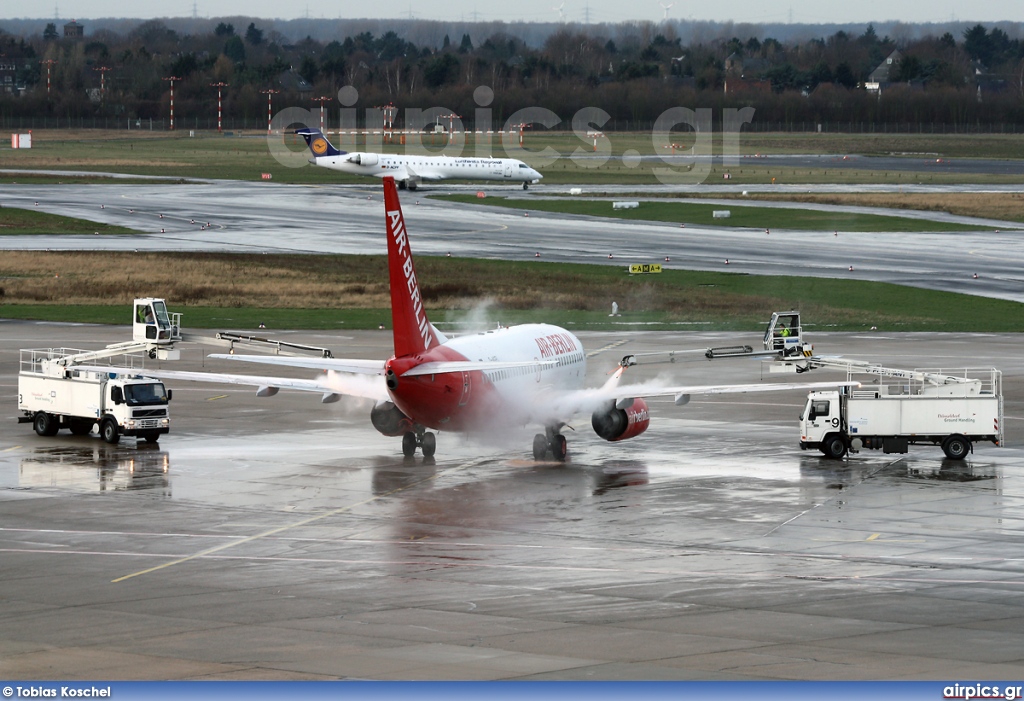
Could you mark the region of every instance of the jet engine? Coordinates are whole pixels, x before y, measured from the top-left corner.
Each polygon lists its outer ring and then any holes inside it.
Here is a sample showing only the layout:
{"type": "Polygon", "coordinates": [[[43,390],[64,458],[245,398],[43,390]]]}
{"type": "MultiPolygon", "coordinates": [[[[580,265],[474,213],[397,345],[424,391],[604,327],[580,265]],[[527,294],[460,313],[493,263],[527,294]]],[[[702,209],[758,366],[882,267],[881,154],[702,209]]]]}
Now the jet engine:
{"type": "Polygon", "coordinates": [[[608,441],[619,441],[638,436],[648,429],[650,421],[647,402],[640,398],[633,398],[610,403],[604,408],[594,412],[592,416],[592,425],[596,433],[602,438],[608,441]]]}
{"type": "Polygon", "coordinates": [[[379,155],[375,153],[356,153],[349,157],[347,160],[352,163],[364,166],[374,166],[378,164],[379,160],[379,155]]]}
{"type": "Polygon", "coordinates": [[[406,433],[414,430],[413,422],[390,401],[384,401],[376,404],[371,411],[370,417],[372,425],[382,434],[388,436],[401,436],[406,433]]]}

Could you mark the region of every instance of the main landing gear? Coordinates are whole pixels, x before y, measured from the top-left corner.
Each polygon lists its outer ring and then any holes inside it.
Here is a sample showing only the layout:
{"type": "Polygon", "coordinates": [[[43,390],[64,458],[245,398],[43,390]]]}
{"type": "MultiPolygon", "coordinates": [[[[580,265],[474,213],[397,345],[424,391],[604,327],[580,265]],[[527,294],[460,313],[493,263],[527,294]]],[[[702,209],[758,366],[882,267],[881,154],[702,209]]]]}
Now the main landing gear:
{"type": "Polygon", "coordinates": [[[424,457],[429,458],[434,456],[436,449],[436,438],[435,434],[428,432],[421,426],[417,426],[415,431],[406,432],[403,436],[402,446],[403,454],[407,457],[412,457],[415,453],[417,448],[420,448],[424,457]]]}
{"type": "Polygon", "coordinates": [[[560,429],[564,424],[545,427],[545,434],[536,434],[533,443],[533,453],[535,460],[543,460],[549,450],[554,460],[561,462],[565,462],[567,451],[567,442],[565,436],[560,433],[560,429]]]}

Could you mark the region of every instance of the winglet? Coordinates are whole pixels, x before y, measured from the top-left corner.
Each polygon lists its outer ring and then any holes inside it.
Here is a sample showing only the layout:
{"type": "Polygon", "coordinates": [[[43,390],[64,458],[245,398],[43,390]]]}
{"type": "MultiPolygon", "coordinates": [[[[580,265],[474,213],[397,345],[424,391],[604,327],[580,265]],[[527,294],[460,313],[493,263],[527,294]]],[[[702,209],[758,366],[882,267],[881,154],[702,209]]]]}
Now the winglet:
{"type": "Polygon", "coordinates": [[[333,156],[342,155],[348,153],[337,149],[329,142],[324,134],[319,129],[303,128],[295,131],[295,133],[303,137],[314,157],[333,156]]]}
{"type": "Polygon", "coordinates": [[[424,308],[394,177],[383,177],[388,246],[388,260],[395,353],[396,358],[420,353],[442,343],[427,318],[424,308]]]}

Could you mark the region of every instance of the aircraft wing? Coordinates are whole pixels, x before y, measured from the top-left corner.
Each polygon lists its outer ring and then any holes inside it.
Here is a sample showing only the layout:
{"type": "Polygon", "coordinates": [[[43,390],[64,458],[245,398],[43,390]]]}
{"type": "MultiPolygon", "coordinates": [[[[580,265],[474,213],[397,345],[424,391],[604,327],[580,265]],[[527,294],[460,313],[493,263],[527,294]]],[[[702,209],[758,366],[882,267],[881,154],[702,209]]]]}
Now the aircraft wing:
{"type": "Polygon", "coordinates": [[[609,402],[627,404],[636,398],[671,396],[677,405],[681,406],[689,402],[691,395],[707,395],[798,390],[809,391],[842,387],[859,387],[860,383],[854,382],[776,383],[709,385],[666,385],[656,382],[627,385],[618,384],[624,368],[620,368],[603,387],[572,391],[546,399],[555,415],[569,416],[598,410],[607,406],[609,402]]]}
{"type": "MultiPolygon", "coordinates": [[[[325,403],[335,401],[344,395],[383,401],[389,400],[389,396],[382,378],[345,374],[329,371],[313,380],[291,378],[207,372],[197,372],[154,369],[141,369],[137,372],[142,376],[160,379],[223,384],[230,384],[257,387],[257,396],[272,396],[282,389],[321,393],[325,403]]],[[[124,373],[125,368],[105,367],[75,366],[76,369],[103,372],[124,373]]]]}
{"type": "Polygon", "coordinates": [[[319,358],[284,356],[241,355],[231,354],[210,354],[209,358],[274,365],[315,369],[360,374],[384,375],[384,360],[319,358]]]}
{"type": "Polygon", "coordinates": [[[419,168],[414,170],[409,163],[405,163],[403,166],[409,178],[422,181],[425,180],[430,180],[434,181],[443,179],[443,176],[439,174],[435,171],[430,169],[425,169],[419,168]]]}

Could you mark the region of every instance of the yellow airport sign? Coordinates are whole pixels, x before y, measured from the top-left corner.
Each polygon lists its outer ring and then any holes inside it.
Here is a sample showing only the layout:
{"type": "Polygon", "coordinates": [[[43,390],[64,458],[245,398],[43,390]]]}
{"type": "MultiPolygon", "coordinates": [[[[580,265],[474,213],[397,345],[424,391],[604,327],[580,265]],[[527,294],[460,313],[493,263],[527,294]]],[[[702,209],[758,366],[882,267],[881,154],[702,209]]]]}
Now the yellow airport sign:
{"type": "Polygon", "coordinates": [[[662,273],[662,264],[631,264],[629,267],[629,274],[637,274],[662,273]]]}

